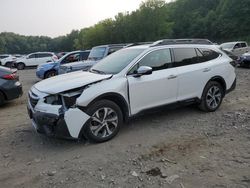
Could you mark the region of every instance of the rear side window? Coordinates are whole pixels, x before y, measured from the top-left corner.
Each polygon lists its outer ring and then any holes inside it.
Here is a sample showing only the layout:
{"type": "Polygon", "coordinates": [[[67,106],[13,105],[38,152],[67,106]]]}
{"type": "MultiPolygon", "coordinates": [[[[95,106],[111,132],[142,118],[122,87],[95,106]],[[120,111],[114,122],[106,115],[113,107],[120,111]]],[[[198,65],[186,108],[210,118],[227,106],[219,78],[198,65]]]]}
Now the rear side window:
{"type": "Polygon", "coordinates": [[[74,54],[70,54],[63,59],[61,63],[64,64],[69,63],[76,62],[80,61],[80,53],[72,53],[74,54]]]}
{"type": "Polygon", "coordinates": [[[241,47],[243,48],[247,47],[246,43],[241,43],[241,47]]]}
{"type": "Polygon", "coordinates": [[[87,60],[90,52],[82,52],[81,55],[81,59],[83,60],[87,60]]]}
{"type": "Polygon", "coordinates": [[[204,62],[209,61],[215,59],[220,56],[220,54],[210,49],[201,48],[197,50],[197,53],[201,53],[202,55],[203,56],[199,56],[199,62],[204,62]]]}
{"type": "Polygon", "coordinates": [[[197,63],[199,62],[198,59],[196,52],[197,51],[193,48],[175,48],[177,49],[173,49],[175,60],[174,64],[173,62],[174,67],[184,66],[197,63]]]}

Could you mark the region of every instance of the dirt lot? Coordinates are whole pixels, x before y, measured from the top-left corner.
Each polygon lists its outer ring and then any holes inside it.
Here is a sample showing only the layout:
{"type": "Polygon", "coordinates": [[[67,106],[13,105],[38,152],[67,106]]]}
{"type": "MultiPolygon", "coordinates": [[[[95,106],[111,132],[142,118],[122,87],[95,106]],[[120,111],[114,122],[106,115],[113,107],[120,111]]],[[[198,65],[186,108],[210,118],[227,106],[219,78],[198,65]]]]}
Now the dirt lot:
{"type": "Polygon", "coordinates": [[[166,109],[135,118],[129,124],[125,125],[118,135],[111,141],[100,144],[90,144],[83,141],[71,141],[48,138],[35,132],[27,115],[26,110],[27,91],[38,80],[35,76],[35,70],[19,71],[20,79],[24,87],[24,95],[18,100],[11,102],[0,108],[0,187],[104,187],[140,187],[199,188],[207,187],[220,188],[241,188],[250,187],[250,69],[237,69],[238,81],[236,90],[226,96],[220,109],[213,113],[203,113],[193,107],[186,107],[172,110],[166,109]]]}

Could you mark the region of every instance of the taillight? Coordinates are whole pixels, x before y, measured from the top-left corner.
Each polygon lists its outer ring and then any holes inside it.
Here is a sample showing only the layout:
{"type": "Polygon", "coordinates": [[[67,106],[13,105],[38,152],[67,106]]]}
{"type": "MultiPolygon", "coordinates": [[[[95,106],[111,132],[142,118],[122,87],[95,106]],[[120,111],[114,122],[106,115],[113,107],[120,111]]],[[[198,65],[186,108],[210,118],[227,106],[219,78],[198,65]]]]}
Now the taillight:
{"type": "Polygon", "coordinates": [[[3,79],[10,80],[14,80],[18,79],[18,76],[16,74],[12,73],[13,74],[10,74],[2,76],[3,79]]]}

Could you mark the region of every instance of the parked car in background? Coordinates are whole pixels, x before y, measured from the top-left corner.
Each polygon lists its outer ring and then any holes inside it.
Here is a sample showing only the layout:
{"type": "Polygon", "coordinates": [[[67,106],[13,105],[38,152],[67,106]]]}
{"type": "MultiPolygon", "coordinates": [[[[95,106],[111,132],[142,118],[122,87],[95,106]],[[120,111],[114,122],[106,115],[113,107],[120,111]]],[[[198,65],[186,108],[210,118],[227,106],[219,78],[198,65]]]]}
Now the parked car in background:
{"type": "Polygon", "coordinates": [[[54,53],[50,52],[35,52],[37,53],[32,53],[24,57],[23,57],[16,59],[16,62],[14,62],[15,66],[18,70],[21,70],[25,68],[26,67],[32,67],[37,66],[43,63],[53,62],[58,60],[57,56],[54,53]]]}
{"type": "Polygon", "coordinates": [[[104,45],[93,47],[91,50],[88,58],[87,61],[80,61],[75,63],[65,64],[60,66],[59,70],[59,74],[63,74],[65,73],[72,72],[80,70],[87,70],[93,66],[95,64],[105,57],[111,54],[116,51],[121,49],[127,45],[128,44],[110,44],[108,45],[104,45]]]}
{"type": "Polygon", "coordinates": [[[235,55],[231,52],[226,50],[221,50],[228,55],[234,62],[233,65],[235,66],[239,65],[238,64],[239,57],[235,55]]]}
{"type": "Polygon", "coordinates": [[[58,74],[58,72],[60,65],[69,64],[75,62],[83,61],[87,59],[89,55],[90,51],[88,50],[84,51],[76,51],[70,52],[65,55],[57,61],[48,63],[45,63],[38,66],[37,69],[36,73],[37,77],[41,79],[45,79],[51,77],[52,77],[58,74]]]}
{"type": "Polygon", "coordinates": [[[17,71],[16,69],[12,69],[1,66],[0,67],[0,106],[4,104],[7,101],[9,101],[17,98],[21,96],[23,92],[22,91],[22,86],[17,75],[17,71]]]}
{"type": "Polygon", "coordinates": [[[232,42],[224,43],[220,45],[221,49],[228,51],[233,53],[234,55],[239,56],[247,52],[249,52],[249,48],[247,42],[242,41],[238,41],[236,42],[232,42]]]}
{"type": "Polygon", "coordinates": [[[143,111],[148,109],[170,104],[197,104],[201,110],[208,112],[216,111],[220,106],[225,95],[236,87],[236,77],[234,67],[229,63],[233,60],[218,48],[213,45],[181,44],[173,44],[163,40],[153,45],[145,45],[126,48],[118,51],[103,59],[92,67],[89,71],[81,71],[60,75],[40,82],[34,85],[29,91],[28,110],[33,125],[38,132],[46,134],[50,136],[57,136],[77,139],[84,137],[95,142],[102,142],[112,139],[118,132],[123,122],[143,111]]]}
{"type": "Polygon", "coordinates": [[[0,55],[0,65],[8,67],[12,67],[13,66],[16,59],[16,57],[8,54],[2,54],[4,55],[0,55]]]}
{"type": "Polygon", "coordinates": [[[242,67],[245,67],[250,68],[250,53],[248,53],[250,52],[246,53],[240,56],[238,61],[238,65],[242,67]]]}
{"type": "Polygon", "coordinates": [[[69,52],[60,52],[56,54],[58,58],[59,59],[68,53],[69,52]]]}

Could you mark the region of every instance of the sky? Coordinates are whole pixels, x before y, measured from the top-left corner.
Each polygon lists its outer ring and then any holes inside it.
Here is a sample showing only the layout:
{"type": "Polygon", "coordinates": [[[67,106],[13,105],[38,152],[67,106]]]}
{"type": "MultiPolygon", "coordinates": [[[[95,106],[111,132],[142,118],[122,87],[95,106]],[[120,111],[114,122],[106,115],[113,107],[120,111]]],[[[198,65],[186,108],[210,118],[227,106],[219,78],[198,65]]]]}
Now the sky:
{"type": "Polygon", "coordinates": [[[74,29],[80,29],[91,26],[102,20],[108,18],[112,18],[120,12],[130,12],[139,8],[140,5],[143,0],[0,0],[0,32],[12,32],[24,35],[31,35],[35,36],[40,35],[54,37],[60,36],[69,33],[74,29]]]}

